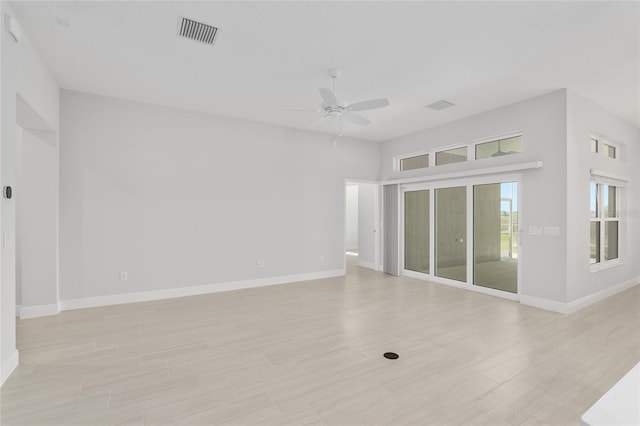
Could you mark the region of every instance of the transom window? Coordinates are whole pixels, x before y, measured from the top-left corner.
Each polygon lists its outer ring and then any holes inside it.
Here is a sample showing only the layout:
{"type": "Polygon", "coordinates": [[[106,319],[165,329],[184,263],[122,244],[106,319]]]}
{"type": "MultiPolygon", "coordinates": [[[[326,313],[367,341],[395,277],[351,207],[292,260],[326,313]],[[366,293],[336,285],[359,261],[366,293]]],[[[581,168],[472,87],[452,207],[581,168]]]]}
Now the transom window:
{"type": "Polygon", "coordinates": [[[615,146],[600,139],[596,137],[591,137],[590,142],[590,146],[591,152],[599,153],[605,156],[613,159],[617,158],[617,150],[615,146]]]}
{"type": "Polygon", "coordinates": [[[413,169],[427,168],[429,165],[429,156],[428,152],[423,154],[415,155],[407,157],[401,158],[399,160],[399,171],[415,170],[413,169]]]}
{"type": "Polygon", "coordinates": [[[463,147],[455,148],[436,152],[435,162],[436,166],[441,165],[462,162],[467,160],[467,147],[465,146],[463,147]]]}
{"type": "Polygon", "coordinates": [[[496,157],[515,154],[522,152],[522,135],[481,143],[476,144],[475,149],[475,158],[480,159],[496,157]]]}

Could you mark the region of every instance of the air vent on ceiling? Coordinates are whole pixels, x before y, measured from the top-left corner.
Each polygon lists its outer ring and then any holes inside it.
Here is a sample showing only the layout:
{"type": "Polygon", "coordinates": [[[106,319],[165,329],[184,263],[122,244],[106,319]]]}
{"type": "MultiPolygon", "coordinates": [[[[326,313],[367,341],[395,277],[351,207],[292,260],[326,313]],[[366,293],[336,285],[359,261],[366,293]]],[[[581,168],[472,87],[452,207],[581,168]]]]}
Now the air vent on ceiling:
{"type": "Polygon", "coordinates": [[[445,100],[442,100],[435,102],[426,106],[428,108],[438,111],[454,106],[454,104],[445,100]]]}
{"type": "Polygon", "coordinates": [[[186,18],[181,18],[179,31],[179,35],[194,40],[213,45],[217,37],[218,28],[186,18]]]}

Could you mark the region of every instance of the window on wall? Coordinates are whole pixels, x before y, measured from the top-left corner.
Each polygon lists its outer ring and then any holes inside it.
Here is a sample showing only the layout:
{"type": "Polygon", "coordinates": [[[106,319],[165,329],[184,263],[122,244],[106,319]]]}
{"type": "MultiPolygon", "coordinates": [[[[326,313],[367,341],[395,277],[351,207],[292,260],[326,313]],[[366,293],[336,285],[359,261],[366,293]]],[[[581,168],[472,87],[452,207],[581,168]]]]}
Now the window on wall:
{"type": "Polygon", "coordinates": [[[446,150],[436,152],[435,162],[436,166],[441,165],[462,162],[467,160],[467,147],[465,146],[463,147],[446,150]]]}
{"type": "Polygon", "coordinates": [[[619,188],[615,186],[603,183],[591,182],[590,191],[590,264],[594,265],[617,259],[619,254],[619,211],[618,207],[619,199],[619,188]]]}
{"type": "Polygon", "coordinates": [[[515,154],[522,152],[522,135],[481,143],[476,144],[475,149],[475,158],[480,159],[496,157],[515,154]]]}
{"type": "Polygon", "coordinates": [[[425,153],[425,154],[416,155],[403,158],[399,158],[399,171],[415,170],[413,169],[427,168],[429,165],[429,154],[425,153]]]}
{"type": "Polygon", "coordinates": [[[591,137],[590,142],[591,148],[591,152],[598,153],[613,159],[617,158],[617,150],[615,146],[600,139],[595,137],[591,137]]]}

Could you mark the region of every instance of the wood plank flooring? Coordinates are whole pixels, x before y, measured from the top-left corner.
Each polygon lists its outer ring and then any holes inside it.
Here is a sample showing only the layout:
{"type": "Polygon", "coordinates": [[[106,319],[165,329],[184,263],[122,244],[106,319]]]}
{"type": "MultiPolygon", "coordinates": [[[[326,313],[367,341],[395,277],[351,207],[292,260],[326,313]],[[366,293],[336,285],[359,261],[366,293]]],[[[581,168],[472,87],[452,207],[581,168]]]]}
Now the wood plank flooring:
{"type": "Polygon", "coordinates": [[[485,295],[403,277],[393,277],[355,266],[350,255],[349,275],[345,277],[168,300],[64,312],[57,316],[18,321],[19,367],[0,390],[0,424],[7,425],[391,425],[577,425],[583,412],[640,360],[640,285],[571,315],[556,314],[485,295]],[[386,351],[398,352],[398,361],[381,357],[386,351]]]}

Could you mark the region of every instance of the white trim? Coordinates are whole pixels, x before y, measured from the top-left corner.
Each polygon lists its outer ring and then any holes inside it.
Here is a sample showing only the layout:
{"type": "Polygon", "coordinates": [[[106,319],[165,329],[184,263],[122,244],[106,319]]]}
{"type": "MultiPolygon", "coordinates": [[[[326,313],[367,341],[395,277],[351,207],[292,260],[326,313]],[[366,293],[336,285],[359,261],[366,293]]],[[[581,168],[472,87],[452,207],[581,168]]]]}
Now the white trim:
{"type": "Polygon", "coordinates": [[[25,305],[16,305],[15,310],[15,314],[16,318],[19,318],[20,316],[20,312],[21,308],[25,305]]]}
{"type": "Polygon", "coordinates": [[[640,276],[634,278],[597,292],[583,297],[570,302],[566,303],[525,295],[520,295],[520,303],[542,309],[564,314],[570,314],[593,304],[604,300],[620,292],[640,284],[640,276]]]}
{"type": "Polygon", "coordinates": [[[12,373],[19,364],[19,353],[16,349],[13,354],[9,358],[7,361],[0,366],[0,386],[2,386],[12,373]]]}
{"type": "Polygon", "coordinates": [[[380,182],[381,185],[401,184],[406,183],[424,182],[437,180],[458,179],[465,177],[472,177],[491,174],[498,174],[508,172],[532,169],[543,168],[543,161],[532,161],[530,162],[518,163],[514,164],[484,168],[439,174],[428,175],[410,178],[393,179],[380,182]]]}
{"type": "Polygon", "coordinates": [[[517,294],[467,283],[453,280],[432,275],[409,270],[403,269],[401,271],[401,275],[437,284],[441,284],[460,289],[480,293],[505,299],[514,301],[518,301],[518,296],[517,294]]]}
{"type": "Polygon", "coordinates": [[[590,173],[593,179],[597,181],[600,178],[612,179],[626,183],[629,181],[629,178],[626,176],[599,170],[595,169],[590,169],[590,173]]]}
{"type": "Polygon", "coordinates": [[[244,289],[298,282],[322,279],[336,277],[345,275],[345,269],[338,269],[309,273],[276,277],[270,277],[258,279],[202,285],[151,291],[109,295],[74,299],[60,300],[61,311],[69,310],[114,305],[149,301],[213,293],[234,290],[244,289]]]}
{"type": "Polygon", "coordinates": [[[628,262],[619,259],[621,258],[617,258],[611,260],[601,261],[596,263],[590,264],[590,273],[595,273],[609,269],[614,268],[628,262]]]}
{"type": "Polygon", "coordinates": [[[374,270],[376,270],[375,266],[375,262],[358,261],[357,264],[358,266],[363,267],[374,270]]]}
{"type": "Polygon", "coordinates": [[[634,286],[640,284],[640,276],[620,283],[608,288],[567,303],[567,307],[568,313],[574,312],[581,309],[598,302],[634,286]]]}
{"type": "Polygon", "coordinates": [[[19,311],[19,318],[24,319],[55,315],[60,313],[60,304],[49,304],[47,305],[23,306],[22,305],[19,311]]]}
{"type": "Polygon", "coordinates": [[[564,314],[569,313],[566,303],[551,300],[532,296],[524,295],[520,295],[520,304],[526,305],[541,309],[559,313],[564,314]]]}

